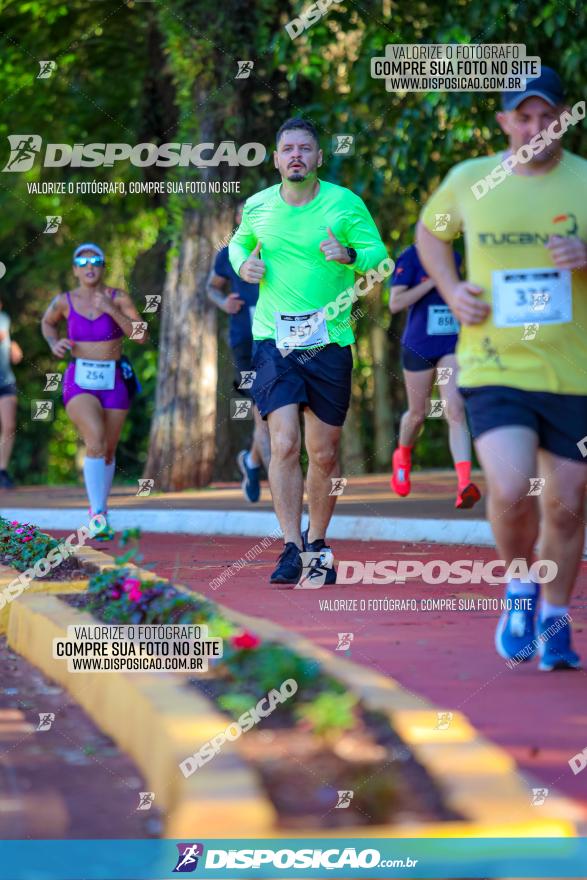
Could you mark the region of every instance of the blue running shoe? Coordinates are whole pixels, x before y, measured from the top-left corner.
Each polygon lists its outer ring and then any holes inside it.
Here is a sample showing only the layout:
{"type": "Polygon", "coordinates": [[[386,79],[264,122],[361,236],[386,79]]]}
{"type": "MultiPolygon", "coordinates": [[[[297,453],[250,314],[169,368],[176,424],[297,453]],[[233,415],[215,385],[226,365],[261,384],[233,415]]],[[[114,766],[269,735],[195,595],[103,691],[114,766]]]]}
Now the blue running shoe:
{"type": "Polygon", "coordinates": [[[537,648],[535,641],[535,619],[538,601],[539,589],[537,584],[534,596],[525,596],[515,595],[506,590],[506,599],[510,599],[514,607],[516,599],[527,598],[531,599],[529,610],[504,610],[499,620],[495,635],[495,646],[499,655],[505,659],[527,662],[535,656],[537,648]]]}
{"type": "Polygon", "coordinates": [[[293,542],[289,542],[284,545],[283,550],[279,557],[277,566],[270,576],[270,583],[275,584],[298,584],[303,571],[303,566],[299,547],[293,542]]]}
{"type": "MultiPolygon", "coordinates": [[[[332,559],[332,552],[330,548],[323,539],[318,539],[312,542],[308,542],[309,527],[310,529],[309,523],[306,530],[302,532],[303,547],[305,552],[321,553],[321,551],[326,551],[324,555],[330,554],[332,559]]],[[[332,567],[326,567],[326,574],[324,582],[324,585],[331,585],[336,583],[336,570],[332,567]]]]}
{"type": "Polygon", "coordinates": [[[567,617],[551,617],[538,623],[538,634],[540,638],[539,647],[539,654],[540,658],[539,671],[549,671],[567,669],[581,669],[581,662],[578,654],[571,649],[571,627],[567,617]]]}
{"type": "Polygon", "coordinates": [[[93,540],[100,542],[107,542],[113,540],[115,537],[115,532],[109,523],[107,512],[97,512],[97,514],[92,514],[90,510],[90,520],[94,516],[100,514],[105,518],[105,523],[100,530],[93,535],[93,540]]]}
{"type": "Polygon", "coordinates": [[[260,481],[259,477],[260,467],[252,468],[247,464],[248,450],[241,450],[237,457],[237,464],[243,476],[241,486],[245,499],[252,503],[258,502],[260,496],[260,481]]]}

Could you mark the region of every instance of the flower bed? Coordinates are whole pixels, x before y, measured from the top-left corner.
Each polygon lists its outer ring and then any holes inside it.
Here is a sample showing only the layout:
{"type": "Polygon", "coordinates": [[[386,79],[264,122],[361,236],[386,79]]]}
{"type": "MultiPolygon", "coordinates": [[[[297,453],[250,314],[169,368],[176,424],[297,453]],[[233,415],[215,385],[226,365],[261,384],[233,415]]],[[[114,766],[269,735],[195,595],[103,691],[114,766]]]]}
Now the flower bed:
{"type": "MultiPolygon", "coordinates": [[[[86,610],[102,622],[114,624],[206,624],[210,637],[224,639],[223,657],[210,662],[209,672],[186,683],[185,690],[198,689],[228,716],[227,721],[236,720],[289,678],[297,682],[297,692],[240,739],[239,748],[256,770],[284,828],[312,825],[324,827],[379,825],[401,820],[444,821],[460,818],[446,808],[430,777],[394,732],[385,714],[368,711],[359,699],[317,662],[275,641],[261,639],[254,633],[239,627],[221,613],[217,606],[200,596],[179,591],[167,581],[143,580],[138,570],[127,565],[136,554],[134,550],[119,558],[116,565],[90,579],[87,594],[62,596],[69,605],[86,610]],[[341,791],[353,792],[343,808],[336,807],[341,791]]],[[[194,751],[204,744],[194,742],[194,751]]]]}
{"type": "Polygon", "coordinates": [[[52,568],[44,575],[38,575],[38,577],[56,581],[67,580],[77,580],[92,575],[98,570],[96,566],[87,562],[82,562],[72,555],[62,559],[57,565],[52,565],[61,554],[60,542],[42,531],[34,524],[11,521],[0,517],[0,564],[13,568],[20,572],[33,568],[39,561],[47,559],[52,568]]]}
{"type": "MultiPolygon", "coordinates": [[[[42,580],[12,605],[7,636],[11,647],[63,687],[113,740],[136,761],[165,815],[165,837],[187,839],[197,827],[203,836],[223,837],[232,832],[244,838],[300,837],[345,838],[355,829],[361,838],[551,836],[576,836],[582,817],[576,805],[554,792],[539,812],[529,804],[528,781],[518,774],[511,756],[479,735],[462,714],[455,712],[449,730],[437,732],[438,706],[403,689],[398,682],[316,646],[288,628],[211,603],[179,586],[178,590],[145,569],[126,566],[126,561],[86,548],[78,556],[96,563],[102,575],[92,579],[92,592],[77,597],[48,595],[42,580]],[[226,656],[203,677],[188,683],[184,674],[155,672],[136,676],[120,670],[106,675],[71,675],[61,660],[53,658],[54,638],[66,639],[70,627],[131,619],[143,621],[204,620],[212,631],[230,641],[226,656]],[[243,670],[254,673],[258,662],[277,644],[312,667],[312,657],[328,698],[330,681],[359,698],[349,700],[354,726],[338,732],[328,721],[319,733],[320,719],[330,715],[323,707],[309,720],[283,702],[267,720],[233,742],[229,738],[208,766],[187,776],[179,770],[186,758],[224,730],[241,707],[233,699],[241,691],[252,694],[243,670]],[[335,791],[354,794],[338,806],[334,802],[335,791]],[[245,652],[240,662],[232,664],[228,652],[245,652]],[[82,611],[93,603],[93,617],[82,611]],[[374,824],[378,816],[392,821],[374,824]],[[301,781],[314,776],[313,786],[301,781]],[[335,766],[332,757],[345,759],[335,766]]],[[[295,694],[300,708],[314,704],[309,692],[295,694]]],[[[65,582],[60,593],[71,589],[65,582]]]]}

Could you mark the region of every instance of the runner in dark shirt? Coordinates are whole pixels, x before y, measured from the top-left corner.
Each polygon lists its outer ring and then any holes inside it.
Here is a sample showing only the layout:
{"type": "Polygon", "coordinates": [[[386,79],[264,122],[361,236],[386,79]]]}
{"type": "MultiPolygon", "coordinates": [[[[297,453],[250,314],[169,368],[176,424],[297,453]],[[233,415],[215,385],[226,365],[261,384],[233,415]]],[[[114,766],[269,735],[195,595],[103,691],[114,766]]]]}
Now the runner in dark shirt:
{"type": "MultiPolygon", "coordinates": [[[[480,492],[471,479],[471,445],[463,401],[457,387],[457,367],[455,353],[459,327],[455,318],[421,265],[415,245],[411,245],[398,258],[392,279],[389,307],[392,314],[408,308],[408,317],[402,339],[402,364],[409,408],[401,418],[398,448],[393,452],[391,486],[399,496],[407,496],[410,492],[411,453],[418,433],[426,417],[431,416],[437,411],[447,419],[449,427],[449,443],[457,474],[458,483],[456,508],[471,508],[480,498],[480,492]],[[435,376],[440,395],[440,401],[429,401],[435,376]]],[[[460,268],[461,256],[454,251],[455,264],[460,268]]]]}
{"type": "MultiPolygon", "coordinates": [[[[252,400],[250,391],[253,376],[252,353],[253,344],[252,327],[253,316],[259,293],[258,285],[249,283],[240,278],[231,266],[228,255],[228,246],[224,246],[217,254],[208,282],[207,290],[209,299],[230,316],[229,331],[229,343],[232,351],[236,376],[235,387],[239,394],[252,400]]],[[[254,430],[250,450],[242,449],[237,456],[237,464],[243,476],[242,487],[244,497],[251,502],[257,502],[260,497],[260,484],[259,475],[261,463],[268,472],[270,453],[270,443],[267,422],[262,419],[253,402],[254,430]]],[[[236,224],[241,225],[243,203],[237,206],[236,224]]]]}

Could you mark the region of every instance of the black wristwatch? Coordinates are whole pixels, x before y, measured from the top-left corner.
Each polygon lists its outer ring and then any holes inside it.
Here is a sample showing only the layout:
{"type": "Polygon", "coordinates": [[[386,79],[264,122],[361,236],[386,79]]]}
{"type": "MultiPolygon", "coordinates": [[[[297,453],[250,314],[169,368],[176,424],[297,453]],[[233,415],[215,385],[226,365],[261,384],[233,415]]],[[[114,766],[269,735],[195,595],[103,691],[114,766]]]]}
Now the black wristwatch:
{"type": "Polygon", "coordinates": [[[349,266],[355,263],[357,258],[357,253],[355,249],[351,247],[346,247],[346,250],[350,260],[349,266]]]}

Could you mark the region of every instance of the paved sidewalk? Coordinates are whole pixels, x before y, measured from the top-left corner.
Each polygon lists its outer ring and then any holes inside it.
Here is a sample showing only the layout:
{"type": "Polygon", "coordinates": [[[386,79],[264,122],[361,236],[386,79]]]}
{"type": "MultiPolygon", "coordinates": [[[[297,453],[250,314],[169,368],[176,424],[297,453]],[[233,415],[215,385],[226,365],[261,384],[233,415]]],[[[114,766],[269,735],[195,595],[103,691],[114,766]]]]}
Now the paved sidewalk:
{"type": "MultiPolygon", "coordinates": [[[[447,470],[415,473],[412,494],[407,498],[399,498],[389,489],[389,474],[350,478],[338,500],[336,513],[329,530],[330,538],[366,540],[430,540],[463,545],[492,545],[493,539],[490,527],[484,520],[484,501],[471,510],[455,510],[455,475],[447,470]]],[[[273,512],[269,487],[264,482],[261,502],[252,505],[244,500],[238,483],[222,483],[203,490],[137,495],[135,487],[116,487],[110,501],[110,518],[115,530],[138,526],[144,531],[163,533],[263,536],[273,533],[279,524],[273,512]]],[[[9,518],[34,521],[42,528],[51,528],[56,524],[55,511],[60,510],[59,523],[63,529],[76,529],[87,521],[87,502],[82,487],[26,487],[8,492],[0,492],[0,512],[9,518]]],[[[476,480],[484,490],[482,476],[475,475],[476,480]]]]}
{"type": "MultiPolygon", "coordinates": [[[[453,471],[439,471],[413,472],[412,478],[413,490],[408,498],[398,498],[389,487],[389,474],[373,475],[350,478],[337,502],[337,515],[456,519],[484,519],[485,513],[483,500],[471,511],[455,511],[456,478],[453,471]]],[[[249,504],[243,498],[239,485],[234,483],[216,483],[205,489],[163,493],[152,492],[149,496],[136,496],[138,484],[133,486],[115,486],[110,501],[111,510],[196,510],[219,511],[225,510],[272,511],[270,491],[267,483],[263,482],[262,498],[258,504],[249,504]]],[[[27,486],[8,491],[0,489],[0,508],[53,508],[68,509],[87,508],[87,501],[83,486],[27,486]]],[[[484,492],[484,482],[480,473],[476,473],[473,478],[484,492]]]]}
{"type": "MultiPolygon", "coordinates": [[[[47,679],[34,667],[11,650],[2,636],[0,640],[0,667],[2,671],[2,683],[0,687],[0,840],[113,838],[140,839],[159,836],[162,825],[156,802],[148,811],[138,811],[139,792],[147,787],[135,765],[89,718],[63,689],[47,679]],[[41,714],[46,721],[41,725],[41,714]]],[[[0,877],[6,877],[0,865],[0,877]]]]}
{"type": "MultiPolygon", "coordinates": [[[[538,673],[536,661],[509,669],[492,647],[498,612],[481,610],[445,612],[433,611],[327,610],[324,600],[427,598],[501,597],[503,588],[483,585],[467,587],[427,586],[416,580],[403,586],[361,585],[336,586],[310,591],[298,591],[269,585],[268,578],[281,545],[278,541],[213,591],[209,583],[245,555],[256,543],[254,539],[211,536],[199,537],[146,534],[140,544],[146,563],[154,563],[157,573],[192,588],[229,607],[278,622],[294,629],[327,649],[335,650],[339,632],[354,632],[350,659],[395,678],[406,688],[435,702],[440,709],[463,711],[485,736],[504,747],[524,770],[545,787],[557,789],[581,803],[587,820],[587,773],[574,775],[567,761],[587,746],[586,672],[538,673]]],[[[422,544],[340,541],[333,547],[338,560],[422,559],[492,559],[495,553],[489,549],[422,544]]],[[[583,567],[572,611],[578,649],[587,662],[587,565],[583,567]]],[[[117,546],[101,545],[116,554],[117,546]]]]}

